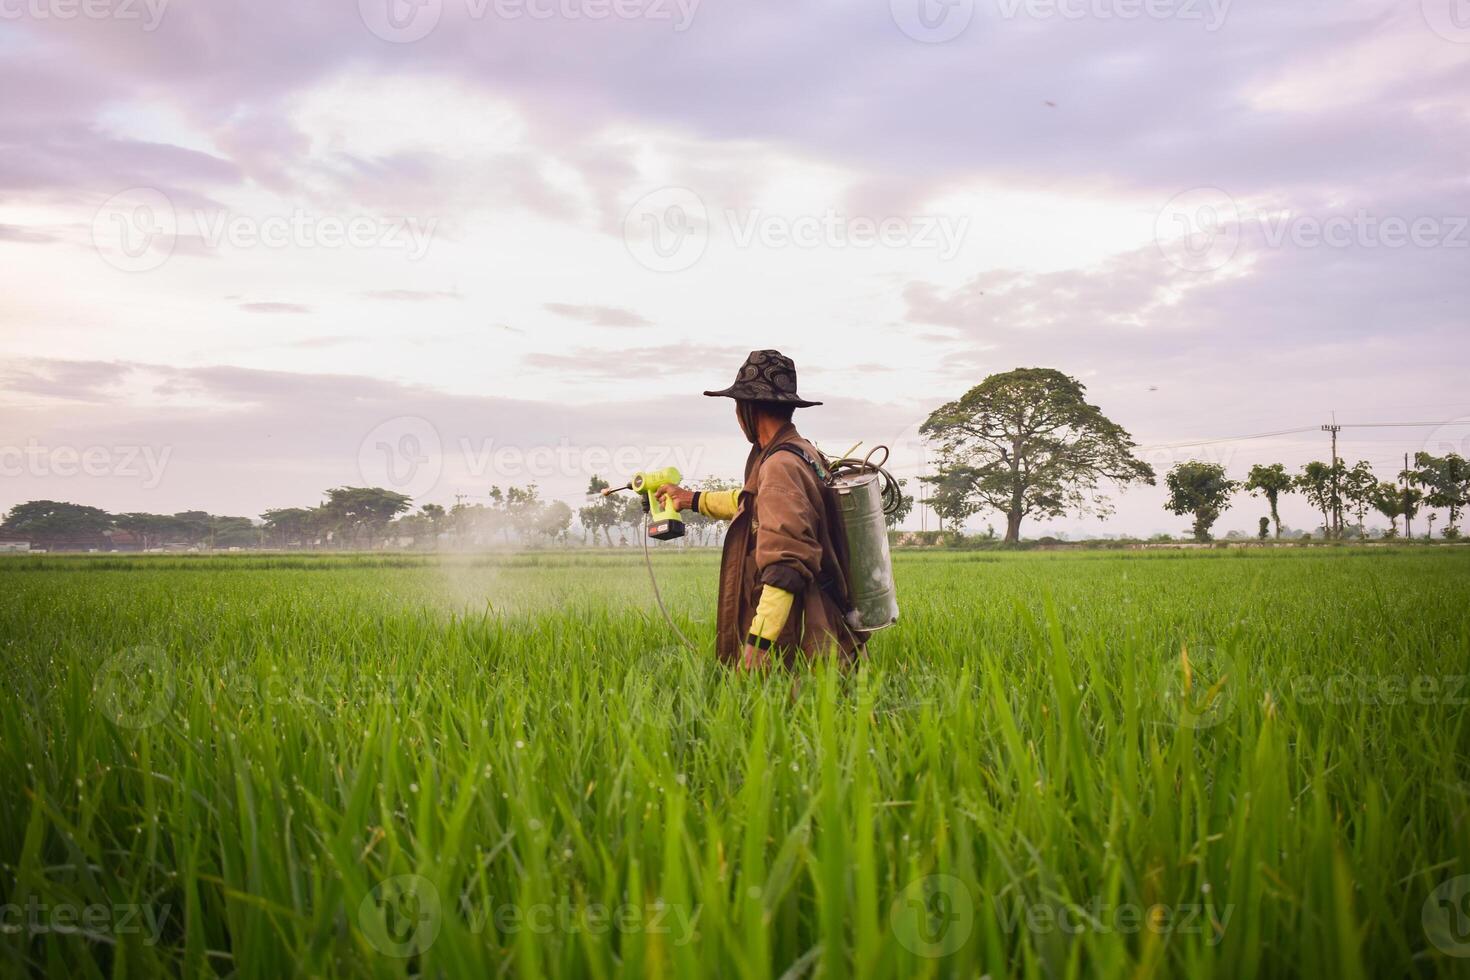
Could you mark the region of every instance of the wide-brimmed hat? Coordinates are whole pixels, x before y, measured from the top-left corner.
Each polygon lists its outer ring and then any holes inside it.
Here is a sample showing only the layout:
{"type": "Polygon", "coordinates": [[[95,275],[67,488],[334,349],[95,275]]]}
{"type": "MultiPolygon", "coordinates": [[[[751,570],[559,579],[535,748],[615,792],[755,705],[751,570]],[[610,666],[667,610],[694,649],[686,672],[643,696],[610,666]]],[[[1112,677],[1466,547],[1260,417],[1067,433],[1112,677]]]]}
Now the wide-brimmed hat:
{"type": "Polygon", "coordinates": [[[776,350],[752,351],[738,373],[735,383],[727,389],[703,392],[708,396],[787,404],[797,407],[810,407],[823,404],[818,401],[803,400],[797,393],[797,377],[794,362],[776,350]]]}

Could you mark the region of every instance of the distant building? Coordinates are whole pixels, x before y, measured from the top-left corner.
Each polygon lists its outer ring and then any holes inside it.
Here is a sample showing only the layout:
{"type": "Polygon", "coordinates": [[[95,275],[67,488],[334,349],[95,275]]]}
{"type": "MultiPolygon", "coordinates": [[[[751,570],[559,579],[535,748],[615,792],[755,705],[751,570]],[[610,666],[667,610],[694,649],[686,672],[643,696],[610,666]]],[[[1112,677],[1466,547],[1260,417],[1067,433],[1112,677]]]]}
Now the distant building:
{"type": "Polygon", "coordinates": [[[0,538],[0,553],[26,553],[31,550],[29,541],[25,540],[8,538],[0,538]]]}

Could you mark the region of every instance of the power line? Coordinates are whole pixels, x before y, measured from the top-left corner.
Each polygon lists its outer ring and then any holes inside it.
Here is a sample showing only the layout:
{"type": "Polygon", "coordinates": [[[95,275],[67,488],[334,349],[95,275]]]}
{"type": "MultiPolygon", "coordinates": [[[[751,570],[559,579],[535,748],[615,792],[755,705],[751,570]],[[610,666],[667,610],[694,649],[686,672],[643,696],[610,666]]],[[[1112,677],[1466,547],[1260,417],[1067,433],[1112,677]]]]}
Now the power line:
{"type": "Polygon", "coordinates": [[[1454,419],[1445,421],[1433,422],[1384,422],[1362,423],[1343,423],[1341,427],[1348,428],[1404,427],[1423,427],[1453,425],[1465,425],[1470,424],[1470,419],[1454,419]]]}
{"type": "Polygon", "coordinates": [[[1298,428],[1261,433],[1228,437],[1221,437],[1185,442],[1153,445],[1138,447],[1142,450],[1185,448],[1223,443],[1267,438],[1318,431],[1320,426],[1307,426],[1298,428]]]}
{"type": "MultiPolygon", "coordinates": [[[[1227,437],[1219,437],[1193,441],[1143,446],[1138,448],[1145,451],[1149,450],[1186,448],[1299,434],[1320,431],[1322,427],[1317,425],[1267,432],[1227,437]]],[[[1448,425],[1470,425],[1470,419],[1452,419],[1454,420],[1423,422],[1384,422],[1340,423],[1338,428],[1426,427],[1434,427],[1448,425]]]]}

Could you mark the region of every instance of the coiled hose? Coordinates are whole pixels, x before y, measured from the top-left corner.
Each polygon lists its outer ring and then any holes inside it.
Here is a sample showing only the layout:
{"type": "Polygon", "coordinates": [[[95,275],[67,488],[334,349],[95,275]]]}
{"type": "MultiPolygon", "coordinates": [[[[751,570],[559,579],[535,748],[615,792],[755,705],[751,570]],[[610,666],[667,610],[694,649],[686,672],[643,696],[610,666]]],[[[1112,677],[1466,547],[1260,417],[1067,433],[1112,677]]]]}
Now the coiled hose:
{"type": "Polygon", "coordinates": [[[852,477],[874,472],[879,476],[883,512],[890,517],[902,507],[903,497],[901,485],[885,467],[889,457],[889,448],[885,445],[877,445],[863,457],[845,455],[838,459],[828,461],[828,468],[833,481],[842,477],[852,477]],[[881,461],[874,462],[873,457],[882,451],[881,461]]]}

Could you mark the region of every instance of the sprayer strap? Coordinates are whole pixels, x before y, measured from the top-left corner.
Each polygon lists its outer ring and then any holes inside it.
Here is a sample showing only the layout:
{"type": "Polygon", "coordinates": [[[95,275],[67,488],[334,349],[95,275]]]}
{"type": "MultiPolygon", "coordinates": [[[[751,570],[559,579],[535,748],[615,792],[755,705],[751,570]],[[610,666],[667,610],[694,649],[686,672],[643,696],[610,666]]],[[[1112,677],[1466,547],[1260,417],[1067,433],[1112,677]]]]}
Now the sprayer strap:
{"type": "Polygon", "coordinates": [[[820,460],[815,458],[798,445],[787,441],[772,448],[771,453],[786,451],[797,455],[805,461],[813,470],[821,483],[826,484],[830,481],[830,473],[820,460]]]}

